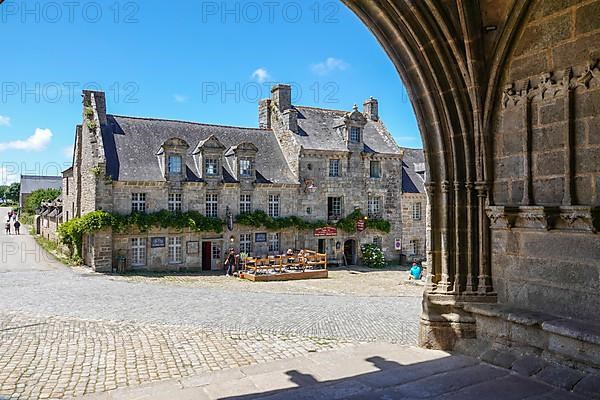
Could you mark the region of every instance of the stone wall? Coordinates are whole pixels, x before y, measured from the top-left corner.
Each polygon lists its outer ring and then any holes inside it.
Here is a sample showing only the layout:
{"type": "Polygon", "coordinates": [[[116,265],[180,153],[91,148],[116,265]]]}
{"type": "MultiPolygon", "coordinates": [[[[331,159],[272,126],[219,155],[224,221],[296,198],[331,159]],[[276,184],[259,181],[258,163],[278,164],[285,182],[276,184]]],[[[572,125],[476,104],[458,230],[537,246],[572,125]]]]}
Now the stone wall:
{"type": "Polygon", "coordinates": [[[600,320],[599,280],[600,276],[600,238],[596,232],[598,228],[597,211],[600,204],[600,65],[600,0],[535,1],[518,38],[503,78],[504,93],[499,94],[495,125],[493,206],[488,210],[492,223],[492,263],[494,282],[500,302],[561,315],[600,320]]]}
{"type": "Polygon", "coordinates": [[[420,256],[425,256],[427,244],[426,242],[427,234],[427,196],[423,193],[402,193],[401,209],[402,221],[402,253],[406,255],[416,254],[420,256]],[[421,203],[421,219],[413,219],[413,203],[421,203]],[[415,254],[411,245],[411,240],[419,240],[419,251],[415,254]]]}

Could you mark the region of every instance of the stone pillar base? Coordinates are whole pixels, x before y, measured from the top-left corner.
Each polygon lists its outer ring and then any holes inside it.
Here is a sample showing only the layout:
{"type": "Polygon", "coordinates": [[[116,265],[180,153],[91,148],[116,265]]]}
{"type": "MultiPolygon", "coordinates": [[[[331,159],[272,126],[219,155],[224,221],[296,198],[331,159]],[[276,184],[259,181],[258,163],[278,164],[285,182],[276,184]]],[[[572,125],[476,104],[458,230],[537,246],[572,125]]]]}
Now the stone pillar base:
{"type": "Polygon", "coordinates": [[[447,351],[452,350],[457,342],[462,339],[469,339],[475,337],[475,322],[439,322],[424,320],[422,319],[420,323],[419,342],[419,346],[428,349],[445,350],[447,351]]]}

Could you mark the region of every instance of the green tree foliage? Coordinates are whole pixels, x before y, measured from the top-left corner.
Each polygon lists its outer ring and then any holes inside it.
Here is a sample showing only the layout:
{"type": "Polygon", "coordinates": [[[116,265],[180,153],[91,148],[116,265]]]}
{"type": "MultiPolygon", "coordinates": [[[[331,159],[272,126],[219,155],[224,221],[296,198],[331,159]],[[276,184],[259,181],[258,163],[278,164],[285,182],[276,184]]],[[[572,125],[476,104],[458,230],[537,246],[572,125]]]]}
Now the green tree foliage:
{"type": "Polygon", "coordinates": [[[19,201],[20,187],[20,183],[14,183],[9,186],[8,187],[5,194],[5,198],[14,202],[18,202],[19,201]]]}
{"type": "Polygon", "coordinates": [[[371,268],[385,268],[385,258],[383,252],[379,247],[374,244],[367,244],[362,246],[362,253],[363,257],[362,258],[363,264],[371,268]]]}
{"type": "Polygon", "coordinates": [[[34,214],[36,210],[40,207],[43,202],[51,201],[57,198],[62,192],[58,189],[40,189],[33,192],[28,196],[24,206],[24,210],[23,211],[27,214],[34,214]]]}

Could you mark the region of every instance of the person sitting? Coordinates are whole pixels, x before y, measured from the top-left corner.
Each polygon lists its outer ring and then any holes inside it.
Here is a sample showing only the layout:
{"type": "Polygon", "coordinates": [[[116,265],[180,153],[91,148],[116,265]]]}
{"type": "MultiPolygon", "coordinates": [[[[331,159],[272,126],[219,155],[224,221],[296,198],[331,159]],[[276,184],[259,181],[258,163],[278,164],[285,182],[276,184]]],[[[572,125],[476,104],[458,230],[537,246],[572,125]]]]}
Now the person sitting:
{"type": "Polygon", "coordinates": [[[412,266],[410,270],[409,280],[415,279],[416,280],[420,280],[422,276],[422,267],[418,264],[415,261],[412,266]]]}

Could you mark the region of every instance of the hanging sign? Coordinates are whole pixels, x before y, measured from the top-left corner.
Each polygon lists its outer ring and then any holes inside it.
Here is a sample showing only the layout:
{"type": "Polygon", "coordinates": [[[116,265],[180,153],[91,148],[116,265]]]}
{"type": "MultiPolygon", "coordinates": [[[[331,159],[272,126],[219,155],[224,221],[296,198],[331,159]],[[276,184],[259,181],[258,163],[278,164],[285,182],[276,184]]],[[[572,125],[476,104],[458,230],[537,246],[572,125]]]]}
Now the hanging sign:
{"type": "Polygon", "coordinates": [[[365,229],[365,221],[362,219],[361,219],[357,221],[356,228],[358,232],[363,232],[365,229]]]}

